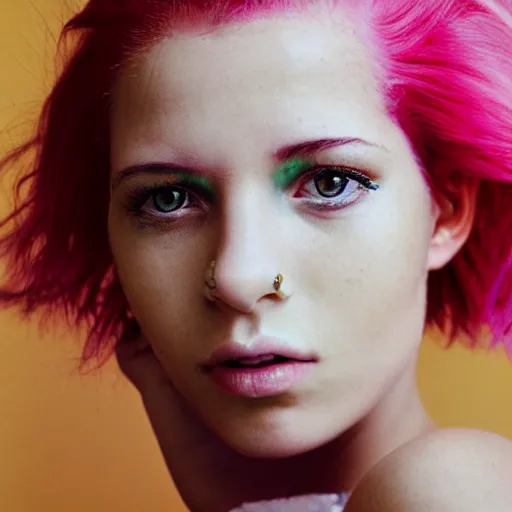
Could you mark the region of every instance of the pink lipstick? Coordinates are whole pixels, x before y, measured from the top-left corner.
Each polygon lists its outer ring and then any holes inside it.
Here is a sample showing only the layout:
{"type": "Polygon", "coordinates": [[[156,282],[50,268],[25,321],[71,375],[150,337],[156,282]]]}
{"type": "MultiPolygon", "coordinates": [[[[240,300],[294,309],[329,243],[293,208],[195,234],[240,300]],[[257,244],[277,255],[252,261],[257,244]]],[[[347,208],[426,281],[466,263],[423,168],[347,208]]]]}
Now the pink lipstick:
{"type": "Polygon", "coordinates": [[[304,378],[312,367],[318,360],[314,355],[296,351],[278,340],[271,338],[259,338],[248,347],[242,345],[231,343],[218,349],[203,366],[204,370],[214,383],[227,392],[233,395],[252,398],[259,398],[279,395],[291,390],[298,382],[304,378]]]}

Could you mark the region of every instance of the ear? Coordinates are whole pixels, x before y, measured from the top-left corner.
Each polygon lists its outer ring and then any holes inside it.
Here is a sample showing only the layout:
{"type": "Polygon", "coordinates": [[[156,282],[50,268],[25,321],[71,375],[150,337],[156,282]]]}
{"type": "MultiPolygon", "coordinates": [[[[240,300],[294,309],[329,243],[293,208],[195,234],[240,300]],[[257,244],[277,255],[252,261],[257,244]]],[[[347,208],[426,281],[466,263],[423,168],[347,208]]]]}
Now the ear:
{"type": "Polygon", "coordinates": [[[437,197],[433,199],[434,225],[428,255],[428,270],[439,270],[448,264],[460,250],[466,242],[471,232],[474,223],[480,182],[474,179],[466,178],[458,178],[451,181],[437,197]]]}

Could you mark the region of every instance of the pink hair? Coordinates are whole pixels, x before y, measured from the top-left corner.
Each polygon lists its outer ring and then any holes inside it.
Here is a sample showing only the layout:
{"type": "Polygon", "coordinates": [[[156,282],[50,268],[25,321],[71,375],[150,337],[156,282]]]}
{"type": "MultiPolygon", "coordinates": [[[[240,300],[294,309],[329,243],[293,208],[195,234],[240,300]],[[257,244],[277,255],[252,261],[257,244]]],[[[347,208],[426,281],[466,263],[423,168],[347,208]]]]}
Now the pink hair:
{"type": "MultiPolygon", "coordinates": [[[[1,255],[8,257],[8,275],[0,299],[5,304],[20,305],[26,315],[41,310],[44,318],[63,311],[71,325],[87,325],[88,333],[82,357],[82,365],[95,358],[103,365],[130,322],[128,307],[114,269],[108,240],[107,223],[109,192],[109,95],[119,68],[128,57],[144,49],[176,27],[201,26],[210,27],[298,7],[298,1],[240,0],[191,0],[178,2],[167,0],[90,0],[86,7],[65,26],[60,43],[73,42],[61,75],[44,106],[34,138],[0,162],[2,168],[14,165],[26,155],[33,156],[29,172],[17,182],[16,208],[0,225],[7,231],[0,240],[1,255]]],[[[446,191],[449,180],[455,177],[478,179],[481,183],[476,221],[468,242],[447,267],[429,276],[427,325],[441,327],[451,343],[464,334],[475,341],[485,327],[492,334],[492,346],[503,344],[512,355],[512,4],[510,0],[366,0],[357,3],[363,12],[389,113],[407,135],[433,191],[446,191]]]]}

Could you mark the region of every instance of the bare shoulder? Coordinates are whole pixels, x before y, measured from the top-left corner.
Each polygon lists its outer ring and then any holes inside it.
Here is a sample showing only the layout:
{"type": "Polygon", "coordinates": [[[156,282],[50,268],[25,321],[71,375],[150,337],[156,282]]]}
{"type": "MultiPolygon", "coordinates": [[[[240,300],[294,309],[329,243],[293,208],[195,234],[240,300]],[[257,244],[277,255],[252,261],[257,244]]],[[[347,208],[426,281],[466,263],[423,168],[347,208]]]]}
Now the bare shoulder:
{"type": "Polygon", "coordinates": [[[443,512],[503,512],[512,510],[512,442],[496,434],[468,429],[441,429],[427,435],[420,437],[401,447],[380,461],[357,486],[347,507],[347,512],[443,512]]]}

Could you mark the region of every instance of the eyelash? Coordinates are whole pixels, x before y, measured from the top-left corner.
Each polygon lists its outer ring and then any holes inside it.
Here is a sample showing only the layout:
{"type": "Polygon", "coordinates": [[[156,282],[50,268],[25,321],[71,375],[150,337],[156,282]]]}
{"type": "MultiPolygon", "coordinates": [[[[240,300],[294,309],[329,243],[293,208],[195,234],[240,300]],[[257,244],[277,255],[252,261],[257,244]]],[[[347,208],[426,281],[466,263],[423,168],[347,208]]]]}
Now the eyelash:
{"type": "MultiPolygon", "coordinates": [[[[292,184],[290,188],[301,190],[304,185],[311,182],[323,172],[329,172],[345,178],[350,181],[357,183],[357,194],[379,190],[380,186],[366,175],[353,169],[341,166],[329,166],[315,165],[295,180],[299,185],[292,184]]],[[[303,203],[316,209],[327,211],[336,211],[357,202],[359,198],[344,200],[340,200],[338,195],[331,200],[324,196],[318,196],[318,199],[309,199],[301,198],[303,203]]],[[[345,187],[339,195],[343,194],[345,187]]]]}
{"type": "Polygon", "coordinates": [[[192,205],[204,205],[207,201],[205,192],[199,188],[177,182],[171,184],[166,182],[157,184],[141,187],[129,193],[126,202],[125,207],[130,214],[137,218],[142,227],[150,227],[161,224],[163,225],[176,220],[181,216],[179,212],[183,209],[183,205],[177,210],[168,214],[162,212],[158,212],[154,207],[155,196],[172,190],[179,191],[186,195],[187,208],[192,205]],[[146,203],[151,200],[154,202],[151,208],[145,208],[146,203]]]}
{"type": "MultiPolygon", "coordinates": [[[[174,183],[165,182],[141,187],[129,193],[125,205],[128,212],[138,219],[142,227],[151,227],[159,224],[166,225],[181,218],[180,211],[195,206],[204,206],[212,198],[206,198],[207,194],[199,187],[194,187],[188,184],[178,182],[174,183]],[[177,210],[168,213],[160,212],[155,208],[154,202],[157,195],[173,190],[185,194],[186,207],[180,206],[177,210]],[[153,199],[153,205],[149,208],[145,208],[146,203],[153,199]]],[[[359,193],[363,193],[378,190],[380,186],[364,174],[353,169],[340,166],[325,166],[315,165],[298,177],[287,189],[300,191],[307,183],[311,182],[323,172],[331,172],[357,183],[359,193]]],[[[357,202],[358,198],[346,201],[340,201],[336,196],[331,200],[323,196],[316,198],[294,197],[304,206],[323,211],[335,211],[357,202]]]]}

